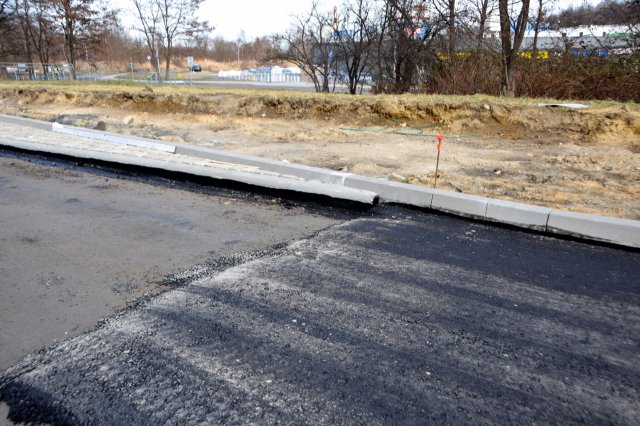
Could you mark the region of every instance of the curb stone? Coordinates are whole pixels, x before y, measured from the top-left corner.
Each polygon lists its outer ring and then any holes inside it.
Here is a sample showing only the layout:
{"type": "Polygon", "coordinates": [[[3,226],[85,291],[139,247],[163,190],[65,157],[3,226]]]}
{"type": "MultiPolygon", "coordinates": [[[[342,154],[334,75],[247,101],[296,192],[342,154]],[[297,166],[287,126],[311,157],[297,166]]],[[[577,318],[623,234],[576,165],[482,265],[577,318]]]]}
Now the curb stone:
{"type": "MultiPolygon", "coordinates": [[[[318,168],[205,148],[178,144],[173,145],[154,140],[68,126],[64,126],[65,133],[132,145],[195,157],[248,166],[254,166],[265,172],[279,173],[290,177],[272,176],[266,174],[229,171],[219,178],[275,189],[281,189],[323,195],[340,198],[353,196],[355,201],[373,204],[379,197],[381,201],[437,210],[461,216],[501,223],[555,234],[559,234],[631,247],[640,248],[640,221],[565,211],[513,202],[428,188],[318,168]]],[[[97,155],[102,157],[117,156],[117,160],[107,160],[95,157],[95,152],[87,156],[88,151],[76,150],[78,156],[182,172],[204,176],[217,177],[204,173],[199,169],[214,169],[198,166],[180,165],[165,161],[135,158],[139,161],[132,161],[130,156],[111,154],[97,155]],[[146,161],[154,161],[153,166],[145,165],[146,161]]],[[[55,132],[54,123],[0,114],[0,121],[55,132]]],[[[38,146],[38,151],[60,153],[55,145],[33,144],[38,146]]],[[[0,145],[15,146],[11,142],[0,140],[0,145]]]]}
{"type": "Polygon", "coordinates": [[[91,151],[66,147],[59,147],[52,145],[21,141],[12,141],[0,138],[0,145],[8,146],[23,150],[38,152],[46,152],[70,157],[87,159],[170,171],[222,180],[226,180],[271,189],[326,196],[331,198],[351,201],[364,204],[375,205],[379,198],[374,192],[318,182],[266,174],[235,170],[220,169],[212,167],[208,167],[119,154],[91,151]]]}
{"type": "Polygon", "coordinates": [[[52,123],[51,130],[54,132],[95,139],[109,142],[118,143],[139,147],[157,150],[174,154],[176,151],[176,146],[165,143],[131,136],[124,136],[103,131],[98,130],[86,129],[73,126],[64,125],[57,123],[52,123]]]}
{"type": "Polygon", "coordinates": [[[208,159],[212,160],[259,167],[263,170],[296,176],[306,180],[313,180],[328,184],[343,185],[344,179],[349,174],[315,167],[296,164],[275,160],[268,159],[242,154],[185,145],[176,145],[176,154],[208,159]]]}
{"type": "Polygon", "coordinates": [[[485,218],[488,220],[541,231],[546,231],[547,223],[552,209],[547,207],[542,207],[502,200],[493,199],[489,199],[487,206],[485,218]]]}
{"type": "Polygon", "coordinates": [[[489,199],[482,197],[471,195],[461,194],[440,190],[436,190],[432,202],[432,209],[440,210],[446,212],[473,218],[485,219],[489,199]]]}
{"type": "Polygon", "coordinates": [[[13,124],[36,128],[43,130],[51,131],[54,123],[38,120],[23,117],[0,114],[0,121],[13,124]]]}
{"type": "Polygon", "coordinates": [[[640,247],[640,221],[617,218],[612,218],[594,215],[557,210],[551,210],[546,230],[549,232],[580,237],[586,236],[591,239],[634,247],[640,247]]]}
{"type": "Polygon", "coordinates": [[[382,201],[386,202],[404,204],[419,207],[428,208],[432,208],[432,201],[435,191],[428,188],[403,183],[395,182],[380,178],[373,178],[355,175],[348,175],[344,181],[344,185],[353,188],[369,190],[378,193],[382,201]]]}

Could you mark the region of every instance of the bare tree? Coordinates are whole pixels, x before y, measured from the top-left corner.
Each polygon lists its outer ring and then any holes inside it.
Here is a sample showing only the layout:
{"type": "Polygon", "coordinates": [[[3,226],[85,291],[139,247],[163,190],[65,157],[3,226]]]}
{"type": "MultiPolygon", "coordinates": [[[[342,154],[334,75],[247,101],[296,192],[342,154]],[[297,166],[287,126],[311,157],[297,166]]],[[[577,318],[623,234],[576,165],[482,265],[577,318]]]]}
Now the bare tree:
{"type": "Polygon", "coordinates": [[[378,44],[375,49],[378,74],[377,90],[387,92],[400,93],[409,91],[415,84],[419,69],[421,65],[435,58],[432,47],[436,36],[444,26],[444,22],[439,19],[429,19],[426,0],[386,0],[383,16],[378,25],[379,31],[378,44]]]}
{"type": "Polygon", "coordinates": [[[206,54],[210,46],[210,35],[214,28],[214,27],[210,25],[208,21],[191,21],[185,33],[187,43],[193,48],[197,50],[201,50],[203,54],[206,54]]]}
{"type": "Polygon", "coordinates": [[[477,22],[476,47],[476,53],[478,62],[481,62],[484,50],[485,34],[489,23],[489,19],[495,11],[495,0],[472,0],[471,5],[475,10],[477,22]]]}
{"type": "MultiPolygon", "coordinates": [[[[219,62],[236,62],[238,57],[237,46],[237,40],[232,41],[226,40],[220,36],[209,38],[197,41],[187,49],[197,55],[208,55],[209,58],[219,62]]],[[[242,46],[241,59],[249,61],[263,62],[278,58],[282,59],[284,53],[278,48],[278,43],[282,43],[278,36],[268,36],[266,37],[258,37],[251,41],[246,39],[242,46]]]]}
{"type": "Polygon", "coordinates": [[[95,0],[48,0],[54,11],[53,17],[57,20],[64,33],[65,51],[68,61],[71,65],[71,74],[73,79],[76,80],[76,51],[78,38],[85,36],[92,31],[96,12],[93,8],[95,0]]]}
{"type": "Polygon", "coordinates": [[[538,7],[535,20],[533,24],[534,28],[534,35],[532,45],[532,60],[536,60],[538,56],[538,37],[541,29],[544,23],[545,8],[553,1],[551,0],[538,0],[538,7]]]}
{"type": "Polygon", "coordinates": [[[173,58],[176,41],[182,37],[188,38],[194,28],[198,28],[198,21],[195,16],[200,4],[205,0],[132,0],[140,25],[139,29],[144,35],[159,79],[160,79],[159,50],[159,44],[164,45],[163,56],[165,64],[165,78],[169,79],[171,62],[173,58]]]}
{"type": "Polygon", "coordinates": [[[369,72],[372,66],[371,57],[373,53],[372,49],[376,42],[377,20],[382,9],[376,9],[376,0],[346,0],[343,5],[343,10],[334,30],[336,42],[339,48],[339,57],[346,70],[349,93],[356,94],[358,90],[362,91],[362,84],[363,76],[369,72]]]}
{"type": "Polygon", "coordinates": [[[640,40],[640,0],[628,0],[626,3],[631,19],[629,26],[635,40],[634,41],[637,47],[640,40]]]}
{"type": "Polygon", "coordinates": [[[103,62],[112,68],[116,68],[127,62],[134,57],[146,57],[146,44],[143,39],[133,36],[124,27],[118,16],[121,12],[120,10],[111,10],[105,7],[100,12],[100,24],[92,38],[86,46],[85,59],[90,65],[97,68],[99,62],[103,62]]]}
{"type": "MultiPolygon", "coordinates": [[[[24,41],[23,32],[16,15],[16,0],[0,0],[0,60],[6,61],[24,53],[24,41]]],[[[0,73],[6,73],[6,69],[0,67],[0,73]]]]}
{"type": "Polygon", "coordinates": [[[237,66],[239,70],[240,68],[240,54],[242,47],[246,42],[246,36],[244,30],[241,30],[235,42],[235,46],[237,51],[237,66]]]}
{"type": "Polygon", "coordinates": [[[281,57],[295,63],[312,79],[318,91],[330,91],[330,77],[345,74],[350,93],[357,93],[362,87],[364,76],[370,73],[375,80],[375,92],[406,92],[418,86],[419,70],[426,69],[425,63],[436,58],[433,48],[434,37],[444,26],[445,19],[430,19],[427,0],[343,0],[340,17],[334,8],[334,15],[320,12],[316,1],[310,13],[297,17],[293,28],[281,38],[287,54],[281,57]]]}
{"type": "Polygon", "coordinates": [[[257,61],[264,61],[269,59],[269,55],[273,50],[273,39],[270,37],[258,37],[251,42],[246,43],[243,51],[245,59],[257,61]]]}
{"type": "Polygon", "coordinates": [[[277,37],[276,41],[280,48],[280,52],[274,55],[274,59],[282,59],[290,61],[297,65],[312,81],[317,92],[330,92],[330,73],[335,70],[337,45],[335,41],[335,30],[330,16],[319,9],[318,2],[314,1],[309,12],[295,17],[292,25],[287,32],[277,37]]]}
{"type": "Polygon", "coordinates": [[[32,10],[31,12],[32,5],[30,0],[15,0],[14,9],[14,15],[17,19],[19,23],[22,34],[22,37],[24,52],[27,62],[33,62],[33,51],[32,40],[30,36],[30,32],[32,28],[32,10]]]}
{"type": "Polygon", "coordinates": [[[175,43],[177,39],[188,34],[190,29],[198,25],[195,15],[200,5],[204,0],[156,0],[160,6],[161,28],[164,43],[165,77],[167,80],[170,76],[170,64],[173,57],[175,43]]]}
{"type": "Polygon", "coordinates": [[[638,0],[603,0],[596,4],[585,2],[578,6],[571,6],[558,12],[549,16],[549,21],[554,24],[556,29],[559,27],[571,27],[595,25],[621,25],[638,24],[640,8],[638,0]]]}
{"type": "Polygon", "coordinates": [[[448,53],[450,60],[454,59],[456,51],[456,0],[447,0],[448,12],[448,18],[447,22],[448,30],[448,53]]]}
{"type": "Polygon", "coordinates": [[[43,0],[17,0],[15,4],[15,14],[20,22],[24,34],[25,40],[26,50],[29,62],[32,62],[31,55],[34,49],[43,68],[44,75],[47,76],[47,67],[50,61],[50,54],[51,48],[57,35],[54,26],[51,15],[51,10],[47,1],[43,0]]]}
{"type": "Polygon", "coordinates": [[[10,0],[0,0],[0,22],[5,20],[6,18],[7,20],[8,15],[10,0]]]}
{"type": "Polygon", "coordinates": [[[160,24],[161,18],[160,7],[156,1],[152,0],[132,0],[140,25],[137,29],[143,33],[149,53],[151,63],[155,70],[158,79],[161,79],[160,74],[159,51],[160,37],[160,24]]]}
{"type": "Polygon", "coordinates": [[[455,56],[459,34],[459,28],[465,26],[463,19],[467,13],[466,7],[468,2],[455,0],[434,0],[429,6],[431,10],[432,18],[441,23],[446,29],[446,38],[443,36],[443,49],[446,53],[449,60],[453,60],[455,56]]]}
{"type": "Polygon", "coordinates": [[[530,4],[530,0],[521,0],[520,10],[517,14],[517,18],[512,22],[512,9],[517,9],[517,3],[510,4],[508,0],[499,0],[500,28],[501,50],[502,55],[501,78],[501,91],[504,96],[511,97],[515,97],[514,65],[525,34],[530,4]],[[513,34],[512,31],[512,24],[513,22],[513,34]]]}
{"type": "Polygon", "coordinates": [[[15,9],[15,0],[0,0],[0,25],[3,25],[10,21],[15,9]]]}

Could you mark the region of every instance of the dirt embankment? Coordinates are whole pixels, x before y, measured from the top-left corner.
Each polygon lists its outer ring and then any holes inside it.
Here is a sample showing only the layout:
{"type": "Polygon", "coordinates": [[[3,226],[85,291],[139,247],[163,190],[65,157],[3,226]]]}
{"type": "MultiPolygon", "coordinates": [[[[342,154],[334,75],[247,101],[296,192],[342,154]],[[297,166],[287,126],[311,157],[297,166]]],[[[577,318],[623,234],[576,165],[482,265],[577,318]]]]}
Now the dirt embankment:
{"type": "Polygon", "coordinates": [[[453,133],[473,131],[484,137],[499,136],[514,139],[525,139],[536,136],[565,137],[589,143],[599,138],[640,137],[640,112],[635,104],[600,107],[595,110],[578,110],[538,107],[537,103],[509,103],[486,97],[468,97],[467,102],[454,98],[456,102],[444,97],[431,98],[402,96],[392,97],[333,95],[328,96],[283,92],[267,92],[263,95],[223,92],[211,93],[155,93],[153,88],[147,86],[136,90],[114,91],[85,91],[41,89],[24,89],[0,90],[2,101],[15,105],[41,105],[54,104],[60,106],[117,108],[125,111],[151,113],[205,115],[246,118],[321,120],[356,125],[391,125],[389,119],[399,120],[406,125],[436,124],[453,133]]]}
{"type": "Polygon", "coordinates": [[[435,135],[441,133],[445,136],[438,186],[445,189],[577,211],[640,219],[640,108],[635,104],[600,102],[581,110],[558,107],[540,107],[537,100],[508,100],[483,96],[463,97],[426,96],[372,96],[324,95],[294,92],[213,90],[200,88],[140,87],[80,89],[30,86],[26,87],[0,87],[0,111],[77,125],[211,147],[424,185],[433,185],[435,162],[435,135]]]}

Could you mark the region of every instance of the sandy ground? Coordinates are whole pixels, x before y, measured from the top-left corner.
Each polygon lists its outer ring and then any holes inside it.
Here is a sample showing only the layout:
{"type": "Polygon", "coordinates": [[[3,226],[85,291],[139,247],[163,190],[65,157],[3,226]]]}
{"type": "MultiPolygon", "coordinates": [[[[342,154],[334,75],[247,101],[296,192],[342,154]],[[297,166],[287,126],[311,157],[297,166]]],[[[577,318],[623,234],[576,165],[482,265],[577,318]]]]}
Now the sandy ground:
{"type": "Polygon", "coordinates": [[[336,95],[332,98],[313,98],[306,95],[225,93],[193,95],[154,94],[154,89],[147,87],[121,93],[63,93],[48,91],[0,92],[0,111],[70,124],[237,152],[433,187],[436,162],[436,134],[443,134],[444,138],[439,168],[438,187],[443,189],[569,210],[640,220],[640,112],[636,104],[593,105],[587,110],[541,107],[535,104],[501,104],[499,100],[470,98],[468,103],[425,102],[364,96],[357,99],[336,95]]]}

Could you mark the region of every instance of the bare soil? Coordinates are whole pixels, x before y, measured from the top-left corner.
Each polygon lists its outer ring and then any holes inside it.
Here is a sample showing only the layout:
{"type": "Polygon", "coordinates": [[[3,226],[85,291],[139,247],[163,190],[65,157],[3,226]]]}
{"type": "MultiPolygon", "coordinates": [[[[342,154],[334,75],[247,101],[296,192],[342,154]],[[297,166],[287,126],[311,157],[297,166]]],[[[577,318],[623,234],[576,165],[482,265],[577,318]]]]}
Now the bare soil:
{"type": "Polygon", "coordinates": [[[1,83],[0,88],[0,112],[129,134],[191,144],[428,186],[434,186],[437,134],[444,136],[438,176],[438,188],[556,208],[640,220],[640,107],[633,103],[601,102],[589,103],[589,109],[577,110],[561,107],[540,107],[537,103],[554,101],[527,99],[510,100],[485,96],[458,97],[405,95],[401,96],[366,96],[330,95],[277,91],[101,85],[73,86],[1,83]]]}

